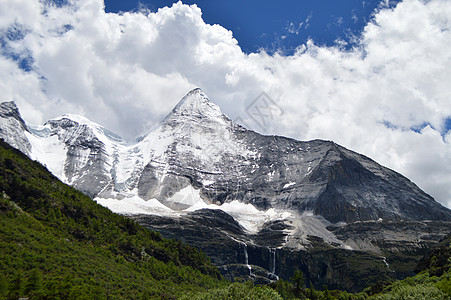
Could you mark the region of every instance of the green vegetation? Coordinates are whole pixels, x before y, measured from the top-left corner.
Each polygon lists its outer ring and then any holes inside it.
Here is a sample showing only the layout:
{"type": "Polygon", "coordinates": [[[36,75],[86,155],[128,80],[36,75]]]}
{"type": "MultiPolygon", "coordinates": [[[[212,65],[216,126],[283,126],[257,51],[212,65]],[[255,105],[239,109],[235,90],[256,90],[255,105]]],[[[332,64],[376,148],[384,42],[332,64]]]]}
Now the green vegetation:
{"type": "Polygon", "coordinates": [[[143,228],[128,218],[114,214],[74,189],[62,183],[38,163],[31,160],[0,140],[0,299],[17,299],[21,297],[32,299],[177,299],[301,299],[451,299],[451,236],[440,244],[427,259],[422,260],[419,274],[401,281],[377,283],[358,294],[326,289],[319,291],[306,287],[305,276],[298,270],[290,281],[279,280],[267,286],[255,286],[251,283],[229,283],[223,280],[218,271],[204,254],[182,243],[165,239],[158,234],[143,228]]]}
{"type": "Polygon", "coordinates": [[[353,294],[343,291],[334,290],[330,291],[326,288],[322,291],[317,291],[310,288],[302,288],[303,274],[299,271],[296,272],[290,282],[280,280],[270,285],[284,299],[331,299],[346,300],[369,299],[381,300],[390,299],[398,300],[413,299],[451,299],[451,235],[435,248],[428,257],[422,261],[423,270],[415,276],[407,278],[403,280],[391,282],[379,282],[357,294],[353,294]]]}
{"type": "Polygon", "coordinates": [[[415,276],[407,278],[401,281],[397,281],[382,288],[379,293],[373,295],[372,299],[451,299],[451,235],[450,235],[432,250],[429,256],[421,261],[419,265],[419,269],[420,273],[415,276]]]}
{"type": "Polygon", "coordinates": [[[359,293],[349,293],[345,291],[333,290],[328,290],[326,286],[321,292],[312,288],[305,288],[305,278],[301,271],[296,271],[290,281],[280,280],[267,286],[255,286],[250,283],[234,283],[228,286],[199,293],[185,295],[180,299],[193,299],[197,300],[212,299],[300,299],[323,300],[327,299],[344,300],[363,300],[370,299],[381,300],[392,299],[396,300],[419,299],[451,299],[451,245],[448,241],[445,250],[443,247],[432,252],[431,257],[425,260],[427,264],[428,268],[417,275],[400,281],[388,282],[379,282],[359,293]],[[437,272],[441,274],[440,276],[430,275],[437,272]],[[445,262],[443,265],[437,262],[445,262]]]}
{"type": "Polygon", "coordinates": [[[195,249],[179,242],[164,239],[158,234],[145,229],[128,218],[114,214],[74,189],[62,183],[38,163],[30,160],[20,152],[0,140],[0,299],[15,299],[26,296],[32,299],[121,299],[174,298],[188,292],[199,292],[214,288],[224,287],[226,283],[206,256],[195,249]]]}
{"type": "Polygon", "coordinates": [[[226,287],[216,289],[201,293],[195,294],[188,294],[179,298],[185,300],[220,300],[239,299],[252,300],[256,299],[265,300],[282,300],[283,298],[274,290],[266,286],[253,286],[251,282],[241,283],[235,282],[226,287]]]}

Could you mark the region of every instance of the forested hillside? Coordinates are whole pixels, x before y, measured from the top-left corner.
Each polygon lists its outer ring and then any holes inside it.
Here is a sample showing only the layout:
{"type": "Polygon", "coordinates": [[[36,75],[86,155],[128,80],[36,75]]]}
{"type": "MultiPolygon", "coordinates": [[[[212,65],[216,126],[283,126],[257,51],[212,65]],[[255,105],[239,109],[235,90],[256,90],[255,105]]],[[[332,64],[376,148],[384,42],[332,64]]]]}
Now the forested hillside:
{"type": "Polygon", "coordinates": [[[174,298],[187,292],[204,291],[210,288],[224,286],[224,282],[216,269],[205,255],[193,248],[179,242],[164,239],[158,234],[143,228],[128,218],[114,214],[78,191],[62,183],[40,164],[30,160],[18,151],[0,140],[0,297],[17,299],[19,297],[72,299],[77,298],[174,298]]]}
{"type": "Polygon", "coordinates": [[[180,297],[187,299],[451,299],[451,236],[432,249],[417,267],[418,275],[401,281],[375,283],[360,293],[353,294],[343,291],[316,290],[306,287],[303,272],[296,272],[290,281],[280,280],[266,286],[255,286],[251,283],[229,283],[224,281],[206,256],[197,250],[182,243],[162,238],[159,234],[143,228],[127,217],[114,214],[78,191],[62,183],[38,163],[30,160],[20,152],[0,140],[0,299],[17,299],[21,297],[37,299],[175,299],[180,297]]]}

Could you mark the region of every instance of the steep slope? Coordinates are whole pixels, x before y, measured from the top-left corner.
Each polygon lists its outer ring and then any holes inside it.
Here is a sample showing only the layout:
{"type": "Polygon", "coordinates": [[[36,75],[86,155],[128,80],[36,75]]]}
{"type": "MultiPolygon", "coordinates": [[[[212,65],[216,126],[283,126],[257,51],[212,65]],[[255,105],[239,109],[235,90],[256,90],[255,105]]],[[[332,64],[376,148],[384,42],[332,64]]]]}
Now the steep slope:
{"type": "Polygon", "coordinates": [[[140,149],[143,157],[138,163],[144,165],[141,172],[136,172],[139,178],[135,187],[136,177],[129,186],[129,190],[137,188],[139,196],[145,200],[154,198],[174,209],[186,209],[202,200],[207,204],[224,204],[235,200],[252,205],[261,210],[273,208],[298,212],[310,211],[332,222],[350,222],[382,219],[387,220],[451,220],[451,212],[436,202],[405,177],[381,166],[368,158],[327,141],[302,142],[275,136],[263,136],[235,124],[219,110],[200,89],[189,92],[162,122],[160,127],[146,136],[136,147],[140,149]]]}
{"type": "Polygon", "coordinates": [[[405,177],[380,165],[368,158],[346,149],[332,142],[319,140],[304,142],[277,136],[263,136],[233,123],[200,89],[195,89],[186,95],[162,122],[159,127],[137,142],[128,144],[102,127],[82,117],[67,115],[49,121],[41,127],[26,126],[13,102],[1,105],[1,118],[4,129],[0,133],[5,139],[31,157],[45,164],[59,178],[93,197],[118,199],[138,197],[146,201],[154,199],[175,210],[184,210],[194,205],[215,204],[220,205],[237,200],[242,203],[251,204],[261,210],[275,209],[299,213],[310,211],[333,223],[378,220],[451,220],[451,212],[436,202],[405,177]]]}
{"type": "Polygon", "coordinates": [[[172,297],[190,291],[201,291],[207,288],[222,286],[217,269],[213,267],[205,256],[193,248],[180,243],[164,239],[158,234],[145,229],[127,218],[114,214],[74,189],[62,183],[45,169],[5,143],[0,140],[0,188],[3,192],[0,196],[0,278],[2,282],[1,297],[9,293],[9,298],[17,298],[25,295],[40,298],[102,298],[109,297],[132,298],[138,297],[149,298],[172,297]],[[26,290],[24,282],[28,282],[26,290]]]}
{"type": "Polygon", "coordinates": [[[111,181],[110,168],[115,147],[115,141],[120,142],[119,139],[111,141],[109,137],[105,134],[105,129],[98,125],[82,117],[74,115],[64,115],[59,118],[48,121],[44,124],[44,128],[39,130],[40,135],[38,140],[30,135],[29,136],[33,146],[32,153],[39,161],[40,153],[45,152],[38,148],[41,148],[54,152],[48,148],[49,140],[55,140],[54,145],[62,151],[57,155],[61,159],[55,160],[52,156],[47,159],[48,164],[53,164],[58,170],[57,174],[67,183],[86,193],[91,196],[99,194],[111,181]],[[59,165],[53,163],[56,161],[59,165]]]}
{"type": "Polygon", "coordinates": [[[18,149],[24,153],[30,156],[31,145],[26,136],[25,135],[27,128],[25,123],[20,115],[19,111],[15,103],[11,101],[12,102],[4,102],[0,104],[0,136],[9,144],[18,149]]]}
{"type": "MultiPolygon", "coordinates": [[[[28,149],[29,156],[43,163],[62,180],[76,187],[113,211],[135,218],[138,222],[167,236],[187,241],[208,253],[226,276],[234,278],[236,274],[259,281],[273,280],[277,274],[287,279],[298,269],[302,269],[311,282],[319,287],[323,284],[354,290],[361,288],[383,269],[384,276],[403,277],[412,274],[414,266],[424,253],[425,248],[435,243],[451,231],[451,211],[438,203],[405,177],[378,164],[369,158],[349,150],[330,141],[300,141],[278,136],[264,136],[236,124],[221,112],[199,88],[187,94],[155,129],[139,140],[132,143],[125,142],[102,127],[79,116],[67,115],[52,120],[40,127],[25,125],[13,103],[4,104],[3,122],[6,128],[23,129],[26,140],[13,140],[20,149],[28,149]],[[217,251],[218,240],[225,251],[217,251]],[[337,261],[348,268],[337,268],[337,261]]],[[[6,139],[10,134],[7,130],[0,132],[6,139]]]]}
{"type": "Polygon", "coordinates": [[[31,158],[39,161],[47,167],[53,174],[66,183],[72,185],[90,196],[98,195],[112,181],[111,168],[116,149],[125,142],[99,125],[92,122],[83,117],[75,115],[65,115],[48,121],[43,126],[27,125],[21,117],[17,107],[13,102],[5,102],[0,105],[0,137],[14,147],[20,150],[31,158]]]}
{"type": "MultiPolygon", "coordinates": [[[[415,270],[418,273],[426,271],[432,276],[441,276],[446,272],[450,273],[450,278],[449,280],[451,284],[451,234],[449,234],[435,246],[428,250],[427,254],[421,259],[415,270]]],[[[451,293],[451,285],[449,288],[450,295],[451,293]]]]}
{"type": "Polygon", "coordinates": [[[310,211],[334,223],[341,221],[348,222],[383,219],[388,220],[410,219],[451,220],[451,212],[436,202],[406,178],[376,163],[368,158],[348,150],[331,142],[318,140],[307,142],[302,142],[275,136],[263,136],[235,124],[220,111],[201,90],[197,89],[190,92],[163,121],[160,127],[145,137],[140,146],[143,151],[145,160],[149,161],[145,166],[138,182],[138,194],[145,200],[155,198],[172,207],[186,208],[194,204],[193,200],[173,198],[174,194],[190,185],[199,193],[201,199],[208,204],[223,204],[235,200],[253,205],[260,210],[266,210],[272,208],[299,212],[310,211]]]}
{"type": "MultiPolygon", "coordinates": [[[[138,182],[138,192],[140,197],[147,199],[155,198],[173,208],[185,209],[199,201],[199,195],[175,195],[180,191],[191,186],[198,192],[203,191],[203,187],[215,184],[222,178],[228,177],[238,165],[249,159],[253,155],[246,148],[246,141],[237,138],[234,134],[235,128],[241,128],[225,116],[216,105],[212,103],[200,89],[196,89],[187,94],[176,106],[170,114],[163,120],[158,128],[146,136],[140,144],[142,151],[147,162],[138,182]]],[[[210,203],[217,200],[203,197],[204,202],[210,203]]]]}
{"type": "Polygon", "coordinates": [[[372,297],[368,299],[451,299],[451,235],[449,235],[439,243],[427,251],[427,253],[420,261],[415,270],[418,274],[400,281],[390,282],[379,282],[366,289],[366,293],[372,297]]]}

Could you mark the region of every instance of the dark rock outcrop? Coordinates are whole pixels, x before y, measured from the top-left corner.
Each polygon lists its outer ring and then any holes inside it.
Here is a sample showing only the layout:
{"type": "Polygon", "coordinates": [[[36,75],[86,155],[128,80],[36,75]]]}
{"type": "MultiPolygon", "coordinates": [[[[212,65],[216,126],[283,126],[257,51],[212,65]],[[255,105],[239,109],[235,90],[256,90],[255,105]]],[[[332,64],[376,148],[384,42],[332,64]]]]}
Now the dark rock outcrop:
{"type": "Polygon", "coordinates": [[[428,250],[426,254],[422,258],[419,262],[415,269],[415,273],[419,273],[423,271],[428,271],[431,276],[442,276],[442,274],[451,270],[451,235],[448,235],[443,239],[436,245],[428,250]]]}
{"type": "Polygon", "coordinates": [[[342,226],[329,226],[328,229],[344,242],[355,247],[352,251],[325,242],[322,238],[315,236],[308,236],[310,244],[305,249],[295,249],[284,246],[287,235],[285,229],[290,229],[290,225],[282,221],[274,221],[266,224],[258,233],[249,234],[229,215],[219,210],[204,209],[177,218],[147,215],[130,216],[143,226],[159,232],[165,237],[177,239],[199,248],[208,255],[226,278],[237,280],[250,279],[256,282],[270,282],[279,277],[289,281],[296,270],[301,270],[306,278],[306,283],[320,289],[325,285],[332,289],[344,289],[350,291],[360,291],[375,282],[383,280],[399,279],[414,275],[415,266],[428,249],[449,232],[451,222],[446,223],[435,221],[422,222],[412,221],[388,222],[359,222],[342,226]]]}

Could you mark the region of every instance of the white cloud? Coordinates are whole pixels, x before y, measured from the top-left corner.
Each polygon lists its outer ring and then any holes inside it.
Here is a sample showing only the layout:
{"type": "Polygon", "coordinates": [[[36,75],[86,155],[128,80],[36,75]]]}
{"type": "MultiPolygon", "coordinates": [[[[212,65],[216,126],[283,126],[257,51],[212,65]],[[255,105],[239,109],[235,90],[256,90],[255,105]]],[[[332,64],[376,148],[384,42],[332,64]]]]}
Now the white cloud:
{"type": "Polygon", "coordinates": [[[149,130],[166,114],[189,89],[199,86],[233,119],[239,117],[255,129],[260,130],[246,113],[246,107],[264,90],[285,113],[269,121],[265,133],[275,133],[301,139],[329,139],[366,155],[410,178],[440,202],[451,207],[451,133],[443,138],[443,120],[451,115],[451,88],[449,81],[451,74],[451,36],[451,2],[444,0],[405,0],[392,9],[382,9],[366,27],[360,39],[360,46],[350,51],[337,47],[320,47],[309,41],[292,56],[270,55],[263,52],[247,55],[242,52],[231,32],[220,26],[204,24],[200,8],[179,3],[154,13],[144,12],[117,14],[105,14],[102,0],[73,0],[65,7],[45,7],[37,0],[8,0],[0,2],[0,35],[15,25],[27,30],[24,38],[9,42],[8,47],[19,53],[28,53],[34,58],[33,71],[24,73],[9,57],[0,57],[0,86],[4,100],[16,100],[26,120],[37,124],[64,112],[80,113],[130,139],[149,130]],[[415,133],[410,127],[431,125],[415,133]],[[393,124],[390,129],[383,124],[393,124]]]}

